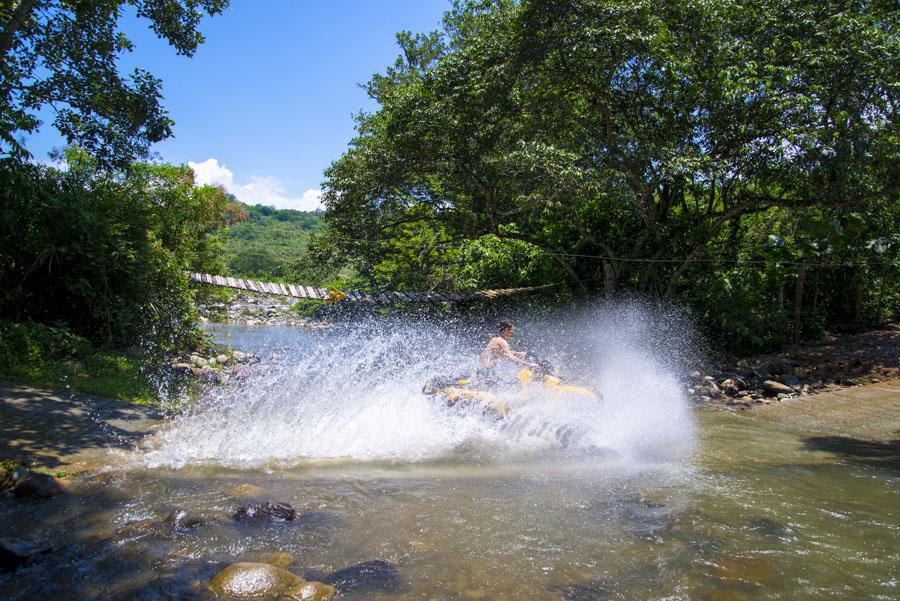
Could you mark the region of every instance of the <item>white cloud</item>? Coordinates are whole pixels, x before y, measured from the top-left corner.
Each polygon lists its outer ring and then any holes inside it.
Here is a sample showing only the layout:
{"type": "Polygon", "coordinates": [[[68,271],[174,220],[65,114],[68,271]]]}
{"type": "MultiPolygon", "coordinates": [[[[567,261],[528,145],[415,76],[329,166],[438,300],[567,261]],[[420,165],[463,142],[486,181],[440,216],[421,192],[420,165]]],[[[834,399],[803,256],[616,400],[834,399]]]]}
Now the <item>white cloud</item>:
{"type": "Polygon", "coordinates": [[[280,181],[274,177],[262,176],[251,176],[248,183],[242,184],[235,182],[234,173],[224,165],[219,164],[218,159],[210,158],[205,161],[198,163],[189,161],[188,166],[194,171],[197,184],[201,185],[208,184],[222,186],[239,200],[247,204],[262,204],[282,208],[309,211],[322,209],[321,198],[322,194],[321,190],[315,189],[306,190],[301,196],[291,196],[280,181]]]}

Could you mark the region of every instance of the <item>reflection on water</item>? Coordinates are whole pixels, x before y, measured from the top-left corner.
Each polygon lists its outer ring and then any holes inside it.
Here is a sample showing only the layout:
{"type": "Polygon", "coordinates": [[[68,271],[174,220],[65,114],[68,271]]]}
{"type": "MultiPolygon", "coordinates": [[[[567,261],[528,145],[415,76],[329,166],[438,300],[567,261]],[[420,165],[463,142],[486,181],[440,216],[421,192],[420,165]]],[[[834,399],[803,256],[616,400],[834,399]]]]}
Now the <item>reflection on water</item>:
{"type": "MultiPolygon", "coordinates": [[[[156,440],[158,445],[125,460],[118,468],[78,482],[74,494],[33,505],[9,505],[0,512],[2,536],[43,541],[58,550],[15,575],[0,575],[0,599],[140,599],[207,598],[204,584],[225,564],[239,560],[264,560],[279,551],[292,554],[291,572],[316,578],[361,562],[381,560],[397,569],[398,582],[388,585],[375,579],[343,591],[341,599],[477,599],[508,600],[690,599],[705,600],[801,599],[896,599],[899,595],[896,567],[900,558],[900,475],[889,458],[891,446],[841,445],[819,436],[740,415],[686,408],[690,426],[685,426],[677,404],[617,409],[623,431],[587,420],[584,445],[558,445],[531,434],[510,435],[490,423],[482,429],[454,423],[454,436],[407,461],[399,457],[424,439],[387,430],[382,447],[370,430],[337,430],[341,437],[367,438],[356,447],[367,459],[348,459],[290,439],[287,432],[313,437],[317,429],[304,429],[303,420],[318,415],[295,412],[279,392],[300,375],[294,371],[256,397],[242,399],[256,410],[242,412],[239,395],[212,398],[194,414],[213,418],[210,407],[233,416],[206,428],[196,417],[185,418],[156,440]],[[301,516],[295,522],[258,525],[237,523],[232,517],[240,505],[265,500],[290,503],[301,516]],[[657,420],[643,432],[637,425],[654,409],[668,408],[687,445],[657,420]],[[262,415],[268,427],[243,438],[238,425],[262,415]],[[175,507],[194,518],[186,528],[169,517],[175,507]],[[214,446],[191,437],[222,436],[214,446]],[[294,457],[274,452],[277,445],[289,445],[294,457]],[[290,425],[279,428],[276,408],[290,425]],[[608,445],[591,436],[608,433],[608,445]],[[240,450],[227,448],[231,437],[240,450]],[[246,443],[255,437],[258,450],[246,443]]],[[[359,370],[363,364],[393,366],[385,353],[358,353],[352,345],[334,350],[359,370]]],[[[629,357],[629,369],[654,369],[655,386],[666,386],[665,369],[648,358],[629,357]]],[[[327,383],[358,411],[359,387],[327,383]]],[[[404,417],[387,413],[391,428],[406,428],[404,417]]],[[[621,387],[605,403],[628,387],[600,375],[595,382],[621,387]]],[[[330,381],[324,372],[315,374],[309,391],[330,381]]],[[[410,376],[408,356],[401,353],[398,370],[410,376]]],[[[339,426],[343,414],[336,412],[322,424],[339,426]]],[[[365,382],[382,401],[378,382],[365,382]]],[[[628,397],[632,403],[646,402],[637,392],[628,397]]],[[[458,339],[460,361],[467,350],[458,339]]],[[[394,412],[408,405],[389,405],[394,412]]]]}

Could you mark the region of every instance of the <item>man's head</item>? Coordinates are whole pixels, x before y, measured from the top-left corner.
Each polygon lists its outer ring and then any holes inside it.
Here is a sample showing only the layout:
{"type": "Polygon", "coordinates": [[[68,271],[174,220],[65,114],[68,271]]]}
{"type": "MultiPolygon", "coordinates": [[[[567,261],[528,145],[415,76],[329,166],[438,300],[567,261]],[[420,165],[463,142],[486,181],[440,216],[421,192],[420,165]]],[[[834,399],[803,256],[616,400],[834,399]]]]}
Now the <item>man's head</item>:
{"type": "Polygon", "coordinates": [[[499,335],[505,339],[509,339],[512,335],[514,331],[514,324],[510,321],[501,321],[499,324],[499,335]]]}

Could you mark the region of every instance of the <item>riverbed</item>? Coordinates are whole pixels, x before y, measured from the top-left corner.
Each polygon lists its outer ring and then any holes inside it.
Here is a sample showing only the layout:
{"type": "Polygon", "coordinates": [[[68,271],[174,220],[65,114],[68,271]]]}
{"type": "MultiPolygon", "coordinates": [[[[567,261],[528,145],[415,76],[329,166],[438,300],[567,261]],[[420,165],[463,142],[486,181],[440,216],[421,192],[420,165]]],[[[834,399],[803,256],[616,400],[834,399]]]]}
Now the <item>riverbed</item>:
{"type": "MultiPolygon", "coordinates": [[[[620,424],[651,448],[624,438],[615,444],[571,444],[579,438],[517,433],[513,438],[494,422],[472,426],[460,440],[448,435],[445,448],[418,453],[392,439],[409,426],[400,416],[377,415],[384,427],[365,445],[344,439],[353,431],[336,428],[349,452],[342,456],[299,443],[282,453],[278,417],[268,414],[295,397],[292,353],[307,348],[310,336],[333,342],[329,334],[223,328],[219,340],[273,358],[277,386],[251,399],[246,391],[210,393],[203,420],[146,421],[150,436],[130,447],[100,451],[92,469],[68,482],[69,494],[41,502],[2,501],[0,528],[5,539],[28,540],[55,550],[14,574],[0,574],[0,599],[209,599],[206,583],[226,564],[290,553],[289,571],[312,579],[361,562],[379,560],[392,567],[386,577],[343,589],[339,599],[524,599],[580,601],[606,599],[900,599],[897,568],[900,563],[900,381],[850,391],[847,398],[821,396],[833,419],[824,424],[813,409],[818,397],[761,411],[733,412],[706,407],[667,406],[671,421],[690,420],[688,439],[673,441],[662,420],[620,424]],[[273,500],[293,505],[299,517],[291,522],[250,526],[232,519],[240,505],[273,500]],[[245,439],[258,441],[258,453],[243,445],[239,425],[250,415],[265,415],[271,436],[256,431],[245,439]],[[179,525],[172,510],[198,518],[192,528],[179,525]],[[226,433],[214,446],[191,438],[211,439],[226,433]],[[232,415],[210,426],[211,415],[232,415]],[[252,404],[253,411],[242,414],[239,403],[252,404]]],[[[288,412],[280,414],[301,435],[325,442],[328,434],[305,428],[288,412]]],[[[383,366],[385,357],[366,354],[367,365],[383,366]]],[[[352,350],[342,349],[338,355],[352,361],[352,350]]],[[[634,411],[608,415],[643,416],[634,411]]]]}

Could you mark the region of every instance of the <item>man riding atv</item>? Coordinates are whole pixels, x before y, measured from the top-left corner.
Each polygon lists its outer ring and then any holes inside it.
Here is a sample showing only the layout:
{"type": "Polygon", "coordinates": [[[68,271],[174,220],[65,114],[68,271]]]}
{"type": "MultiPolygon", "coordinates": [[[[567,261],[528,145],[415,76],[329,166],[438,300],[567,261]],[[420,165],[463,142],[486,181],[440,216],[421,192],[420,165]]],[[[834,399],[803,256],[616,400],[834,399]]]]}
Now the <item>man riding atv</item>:
{"type": "Polygon", "coordinates": [[[538,366],[525,360],[525,352],[512,351],[508,342],[514,332],[514,324],[509,321],[502,321],[499,325],[499,334],[491,338],[480,357],[480,367],[477,373],[478,382],[480,386],[489,389],[496,387],[498,381],[496,373],[496,368],[499,362],[504,358],[519,366],[534,369],[538,366]]]}
{"type": "Polygon", "coordinates": [[[580,397],[596,401],[600,398],[595,392],[585,387],[564,385],[559,378],[551,374],[552,369],[548,362],[530,363],[523,358],[527,353],[511,351],[508,342],[514,331],[513,323],[506,321],[500,323],[499,335],[492,338],[481,355],[479,368],[474,382],[465,376],[437,377],[430,380],[423,388],[424,394],[442,399],[448,407],[467,408],[477,408],[491,415],[501,418],[506,417],[510,409],[510,403],[517,406],[524,402],[531,392],[537,391],[546,398],[580,397]],[[505,358],[522,368],[517,375],[517,386],[512,390],[507,387],[501,387],[495,371],[498,363],[505,358]]]}

